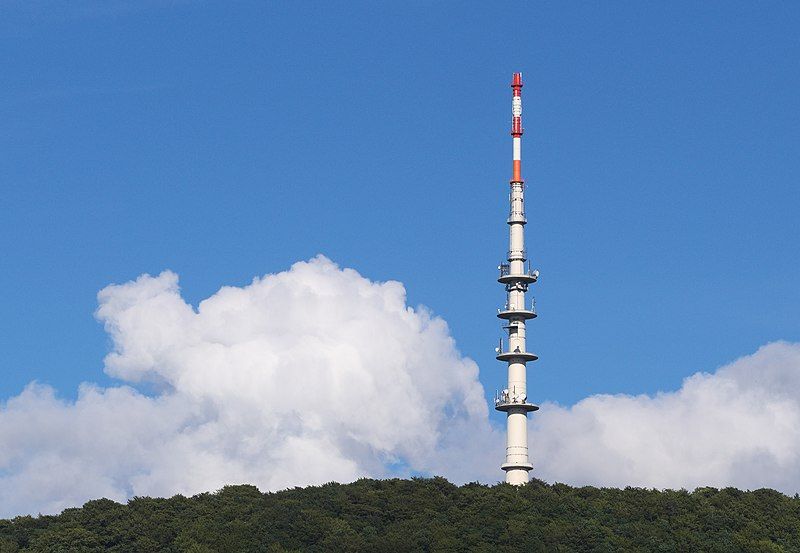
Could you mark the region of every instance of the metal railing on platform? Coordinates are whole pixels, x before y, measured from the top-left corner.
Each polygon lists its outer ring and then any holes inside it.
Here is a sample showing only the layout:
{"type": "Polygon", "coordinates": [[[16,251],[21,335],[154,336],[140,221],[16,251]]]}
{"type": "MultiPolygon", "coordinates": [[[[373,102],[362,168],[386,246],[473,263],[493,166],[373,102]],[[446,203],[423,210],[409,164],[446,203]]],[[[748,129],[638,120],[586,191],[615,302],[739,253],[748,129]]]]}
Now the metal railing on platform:
{"type": "MultiPolygon", "coordinates": [[[[510,263],[502,263],[498,265],[499,275],[499,279],[511,275],[510,263]]],[[[530,260],[528,260],[527,268],[521,276],[532,277],[538,279],[539,274],[539,270],[532,270],[530,260]]]]}
{"type": "Polygon", "coordinates": [[[527,398],[526,393],[517,393],[514,386],[511,390],[505,389],[500,392],[496,391],[494,400],[495,406],[503,405],[526,404],[527,398]]]}

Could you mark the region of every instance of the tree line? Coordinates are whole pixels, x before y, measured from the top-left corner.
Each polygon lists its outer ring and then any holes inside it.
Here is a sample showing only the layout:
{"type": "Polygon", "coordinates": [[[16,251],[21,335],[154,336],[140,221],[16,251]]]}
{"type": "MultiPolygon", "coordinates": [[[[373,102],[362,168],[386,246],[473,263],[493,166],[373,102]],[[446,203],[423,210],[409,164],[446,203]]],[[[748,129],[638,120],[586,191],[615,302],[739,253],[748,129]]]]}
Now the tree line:
{"type": "Polygon", "coordinates": [[[577,487],[534,480],[525,486],[469,484],[458,486],[440,477],[384,480],[362,479],[350,484],[328,484],[264,494],[251,485],[227,486],[217,492],[167,498],[134,497],[124,505],[104,498],[87,502],[83,507],[67,509],[57,516],[22,516],[0,522],[0,553],[35,552],[336,552],[569,552],[576,551],[617,552],[621,551],[664,552],[800,552],[800,500],[769,489],[743,491],[733,488],[700,488],[695,491],[577,487]]]}

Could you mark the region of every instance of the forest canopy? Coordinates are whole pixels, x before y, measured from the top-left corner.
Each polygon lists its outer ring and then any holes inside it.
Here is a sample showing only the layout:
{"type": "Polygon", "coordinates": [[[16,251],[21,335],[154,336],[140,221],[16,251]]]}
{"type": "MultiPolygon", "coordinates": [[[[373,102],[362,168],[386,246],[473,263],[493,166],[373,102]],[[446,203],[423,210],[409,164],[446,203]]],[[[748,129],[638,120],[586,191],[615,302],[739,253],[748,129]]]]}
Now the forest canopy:
{"type": "Polygon", "coordinates": [[[745,492],[732,488],[700,488],[692,492],[685,491],[580,487],[534,481],[525,486],[467,484],[459,487],[439,477],[383,480],[363,479],[350,484],[330,484],[265,493],[250,485],[228,486],[216,492],[168,499],[135,497],[124,505],[107,499],[92,500],[80,508],[67,509],[57,516],[25,516],[0,521],[0,552],[82,552],[121,551],[262,552],[310,551],[315,552],[495,551],[662,551],[757,552],[800,551],[800,499],[766,489],[745,492]]]}

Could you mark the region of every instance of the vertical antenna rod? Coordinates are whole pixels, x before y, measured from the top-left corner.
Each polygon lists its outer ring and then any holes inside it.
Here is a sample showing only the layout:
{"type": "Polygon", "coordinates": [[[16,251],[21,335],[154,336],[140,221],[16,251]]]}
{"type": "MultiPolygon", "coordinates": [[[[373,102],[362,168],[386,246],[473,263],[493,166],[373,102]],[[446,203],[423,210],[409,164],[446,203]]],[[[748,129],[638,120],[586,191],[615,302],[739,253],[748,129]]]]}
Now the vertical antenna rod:
{"type": "Polygon", "coordinates": [[[522,73],[513,73],[512,86],[513,91],[512,100],[512,128],[511,132],[513,143],[513,176],[511,182],[523,182],[521,175],[521,138],[523,134],[522,119],[522,102],[521,93],[523,85],[522,80],[522,73]]]}
{"type": "Polygon", "coordinates": [[[527,442],[527,412],[537,411],[539,407],[527,401],[526,378],[526,363],[538,359],[536,355],[527,351],[525,333],[526,321],[537,317],[535,310],[527,305],[525,295],[529,286],[538,280],[538,272],[524,269],[527,258],[524,242],[524,228],[526,221],[524,206],[524,182],[521,175],[522,102],[522,73],[514,73],[512,80],[512,114],[513,168],[510,184],[510,213],[507,222],[509,226],[509,249],[506,263],[501,263],[499,282],[505,285],[507,301],[504,309],[499,311],[498,317],[508,322],[504,327],[508,333],[508,348],[500,347],[496,359],[508,363],[508,385],[495,400],[495,409],[507,413],[507,438],[505,462],[500,466],[506,473],[506,482],[515,485],[526,484],[529,479],[529,471],[533,468],[529,460],[527,442]]]}

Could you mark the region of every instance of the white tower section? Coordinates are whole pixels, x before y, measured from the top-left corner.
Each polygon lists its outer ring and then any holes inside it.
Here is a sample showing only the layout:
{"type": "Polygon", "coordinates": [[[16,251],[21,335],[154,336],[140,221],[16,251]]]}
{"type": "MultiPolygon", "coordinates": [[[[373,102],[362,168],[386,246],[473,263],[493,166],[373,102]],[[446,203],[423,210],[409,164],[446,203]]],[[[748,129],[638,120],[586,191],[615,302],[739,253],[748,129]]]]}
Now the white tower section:
{"type": "Polygon", "coordinates": [[[508,363],[508,385],[495,399],[496,409],[507,413],[507,437],[505,461],[500,467],[506,472],[506,483],[520,485],[527,483],[532,466],[529,459],[527,441],[527,414],[539,408],[527,401],[526,376],[526,363],[538,359],[535,354],[528,352],[526,344],[526,322],[536,317],[535,306],[527,304],[526,295],[529,286],[538,280],[538,271],[530,271],[524,240],[524,229],[526,222],[524,206],[524,182],[521,176],[522,105],[521,101],[522,73],[514,73],[512,83],[513,176],[510,182],[509,249],[506,263],[501,264],[499,282],[505,285],[507,300],[505,307],[498,312],[498,317],[507,323],[504,327],[508,333],[507,344],[500,343],[497,359],[508,363]]]}

